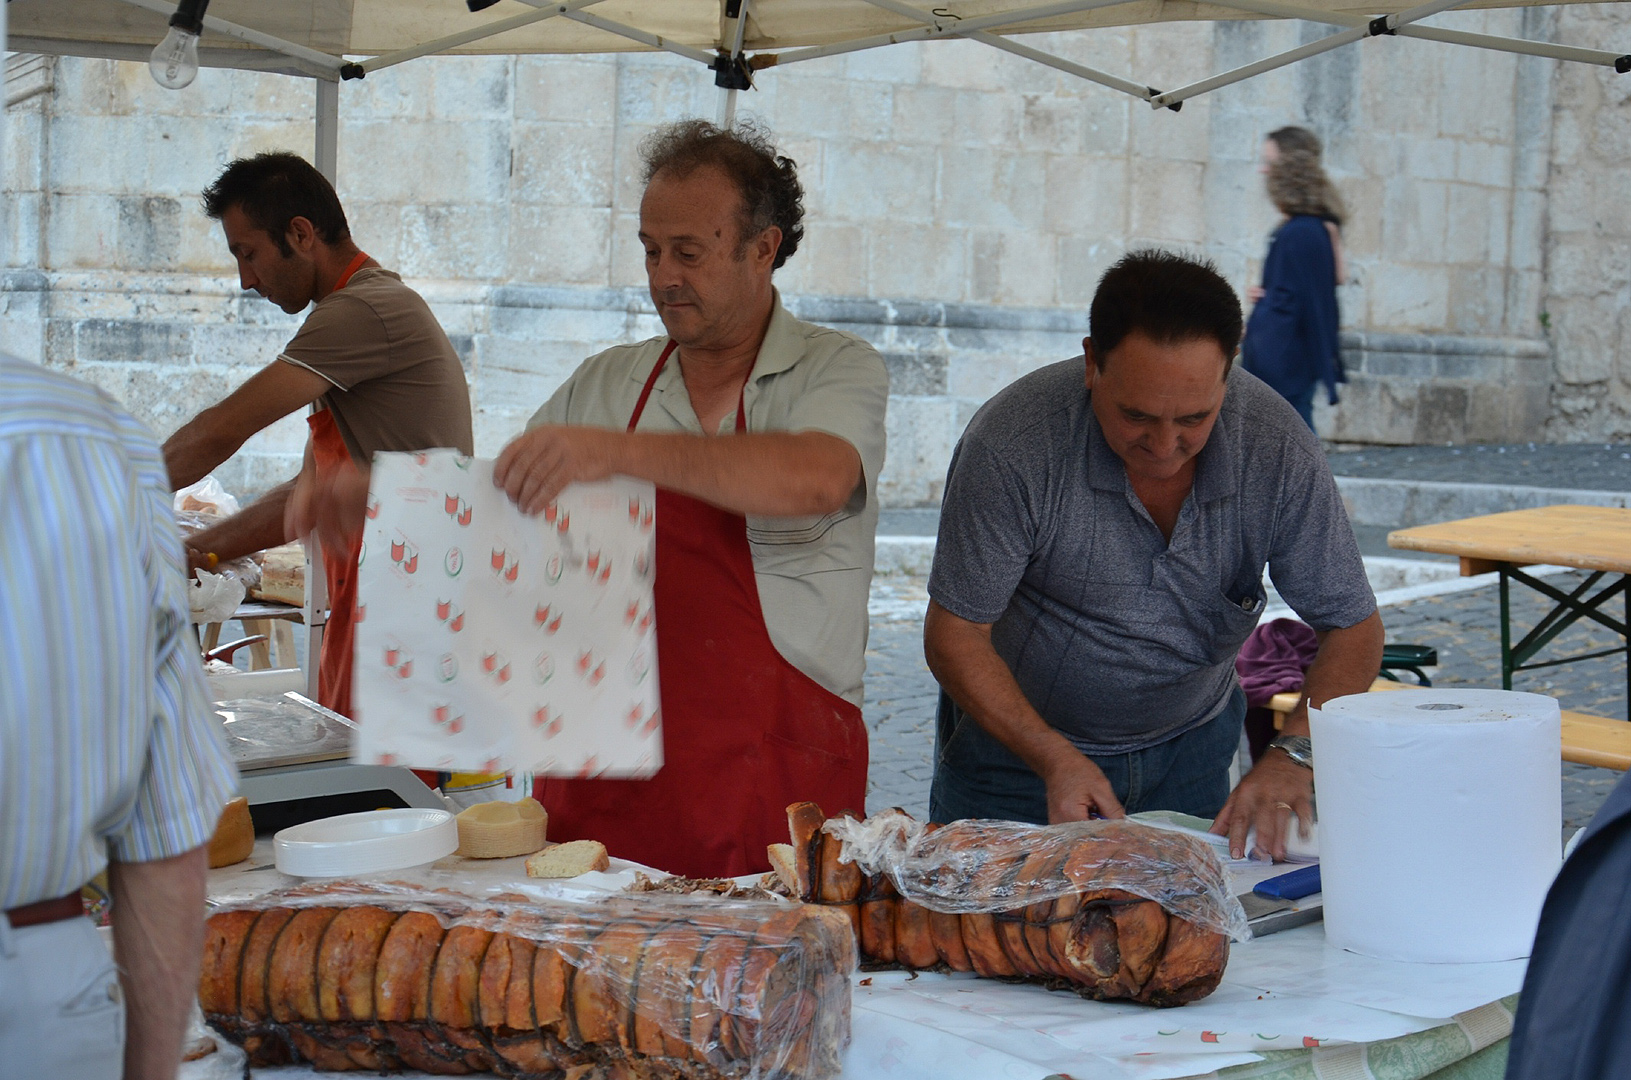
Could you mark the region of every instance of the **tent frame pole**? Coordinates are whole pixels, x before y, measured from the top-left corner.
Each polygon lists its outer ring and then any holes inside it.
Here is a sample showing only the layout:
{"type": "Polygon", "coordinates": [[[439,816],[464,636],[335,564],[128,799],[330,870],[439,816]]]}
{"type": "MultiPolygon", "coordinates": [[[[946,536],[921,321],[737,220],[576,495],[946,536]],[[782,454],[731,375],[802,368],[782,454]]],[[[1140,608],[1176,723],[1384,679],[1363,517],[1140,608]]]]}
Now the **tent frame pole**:
{"type": "Polygon", "coordinates": [[[708,65],[712,64],[715,58],[712,54],[601,16],[583,10],[563,11],[564,16],[575,21],[708,65]]]}
{"type": "Polygon", "coordinates": [[[1392,33],[1398,27],[1461,5],[1467,0],[1432,0],[1426,3],[1399,13],[1370,20],[1366,25],[1330,35],[1317,41],[1155,96],[1151,100],[1152,107],[1169,106],[1214,90],[1366,38],[1392,33]]]}
{"type": "MultiPolygon", "coordinates": [[[[1412,25],[1395,28],[1397,35],[1472,47],[1610,67],[1614,67],[1622,54],[1599,50],[1439,28],[1412,25]]],[[[1266,0],[1208,0],[1222,7],[1280,18],[1347,27],[1366,25],[1372,20],[1364,16],[1310,8],[1266,0]]]]}
{"type": "MultiPolygon", "coordinates": [[[[731,47],[727,58],[733,68],[740,63],[743,51],[746,23],[751,11],[750,0],[722,0],[722,9],[725,23],[730,25],[729,35],[731,47]]],[[[716,78],[721,90],[716,126],[727,130],[734,126],[739,92],[735,85],[724,85],[724,80],[716,78]]]]}
{"type": "Polygon", "coordinates": [[[601,1],[599,0],[562,0],[552,3],[540,3],[535,0],[520,0],[534,7],[534,11],[491,22],[478,27],[361,61],[355,66],[362,72],[358,76],[497,35],[558,16],[568,15],[577,10],[601,1]]]}
{"type": "MultiPolygon", "coordinates": [[[[208,29],[229,37],[246,42],[319,67],[328,72],[337,73],[345,63],[343,59],[266,33],[206,14],[203,19],[204,26],[208,29]]],[[[173,0],[122,0],[124,3],[166,16],[173,14],[175,7],[173,0]]]]}
{"type": "MultiPolygon", "coordinates": [[[[1026,45],[1020,44],[983,30],[975,30],[960,34],[954,27],[950,32],[956,36],[961,36],[1129,95],[1147,101],[1158,92],[1152,88],[1140,85],[1102,71],[1072,62],[1026,45]]],[[[932,25],[940,20],[932,13],[923,11],[899,0],[865,0],[870,4],[932,25]]]]}
{"type": "Polygon", "coordinates": [[[1039,20],[1067,14],[1130,3],[1137,0],[1065,0],[1039,7],[962,20],[932,15],[930,24],[922,27],[822,46],[815,46],[778,53],[764,53],[755,55],[753,65],[757,68],[777,66],[895,44],[944,36],[970,36],[976,32],[1010,24],[1039,20]]]}

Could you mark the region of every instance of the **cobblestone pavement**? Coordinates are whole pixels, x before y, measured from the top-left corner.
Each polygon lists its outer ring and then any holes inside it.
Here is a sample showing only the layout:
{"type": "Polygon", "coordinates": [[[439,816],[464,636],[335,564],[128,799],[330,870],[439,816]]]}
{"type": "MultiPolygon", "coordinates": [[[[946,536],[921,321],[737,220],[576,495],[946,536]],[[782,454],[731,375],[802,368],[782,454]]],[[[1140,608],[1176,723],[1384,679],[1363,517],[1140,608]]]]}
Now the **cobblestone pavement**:
{"type": "Polygon", "coordinates": [[[1525,444],[1501,445],[1435,446],[1368,446],[1352,449],[1334,448],[1327,453],[1333,472],[1342,476],[1474,484],[1494,484],[1613,491],[1631,490],[1631,444],[1525,444]]]}
{"type": "MultiPolygon", "coordinates": [[[[931,777],[937,688],[922,658],[921,615],[926,600],[921,581],[881,580],[875,586],[864,713],[872,743],[868,809],[900,806],[919,817],[926,815],[931,777]]],[[[1383,609],[1389,641],[1431,645],[1439,651],[1439,666],[1432,673],[1435,686],[1499,687],[1499,612],[1496,586],[1426,598],[1383,609]]],[[[1513,688],[1555,695],[1566,708],[1623,720],[1627,718],[1625,659],[1621,655],[1517,674],[1513,688]]],[[[1565,835],[1587,822],[1622,774],[1615,771],[1564,763],[1561,768],[1565,835]]],[[[1614,636],[1593,624],[1576,623],[1553,643],[1547,656],[1560,656],[1615,646],[1614,636]]],[[[1519,635],[1538,620],[1550,602],[1515,584],[1512,595],[1514,634],[1519,635]]],[[[1569,573],[1549,579],[1567,592],[1582,576],[1569,573]]]]}

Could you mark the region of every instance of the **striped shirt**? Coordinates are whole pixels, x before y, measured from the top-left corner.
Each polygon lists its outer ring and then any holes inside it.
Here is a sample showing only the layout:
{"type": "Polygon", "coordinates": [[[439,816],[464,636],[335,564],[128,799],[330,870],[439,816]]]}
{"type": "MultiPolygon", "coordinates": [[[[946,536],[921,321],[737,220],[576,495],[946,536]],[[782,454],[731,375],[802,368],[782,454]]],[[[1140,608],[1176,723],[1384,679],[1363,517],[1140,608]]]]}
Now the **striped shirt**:
{"type": "Polygon", "coordinates": [[[222,807],[237,786],[237,772],[211,715],[197,649],[189,624],[181,546],[170,507],[169,484],[157,446],[149,432],[101,392],[33,364],[0,355],[0,771],[0,910],[67,894],[101,871],[109,859],[138,862],[174,857],[209,840],[222,807]]]}

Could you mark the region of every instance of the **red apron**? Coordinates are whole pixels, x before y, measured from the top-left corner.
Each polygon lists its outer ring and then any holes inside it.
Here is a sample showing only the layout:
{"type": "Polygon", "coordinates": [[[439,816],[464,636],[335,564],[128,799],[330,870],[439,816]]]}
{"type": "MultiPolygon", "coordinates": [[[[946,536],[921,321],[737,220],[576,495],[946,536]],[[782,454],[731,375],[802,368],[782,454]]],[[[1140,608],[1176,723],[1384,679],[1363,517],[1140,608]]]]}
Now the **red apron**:
{"type": "MultiPolygon", "coordinates": [[[[329,613],[324,632],[318,682],[318,699],[320,704],[347,717],[351,715],[352,667],[357,568],[361,539],[360,529],[345,551],[322,550],[329,598],[329,613]]],[[[329,408],[308,415],[314,466],[319,477],[354,463],[329,408]]],[[[335,290],[342,289],[369,257],[360,251],[336,282],[335,290]]]]}
{"type": "MultiPolygon", "coordinates": [[[[829,815],[846,808],[864,812],[868,756],[862,710],[816,683],[781,656],[769,637],[763,617],[744,517],[659,487],[656,494],[656,630],[664,747],[663,769],[650,780],[539,779],[533,793],[548,809],[550,840],[598,839],[616,856],[691,877],[735,876],[768,870],[767,844],[788,842],[787,804],[805,800],[818,802],[829,815]]],[[[676,345],[670,341],[645,384],[627,428],[634,431],[657,378],[676,345]]],[[[744,404],[739,396],[736,430],[746,431],[744,404]]]]}

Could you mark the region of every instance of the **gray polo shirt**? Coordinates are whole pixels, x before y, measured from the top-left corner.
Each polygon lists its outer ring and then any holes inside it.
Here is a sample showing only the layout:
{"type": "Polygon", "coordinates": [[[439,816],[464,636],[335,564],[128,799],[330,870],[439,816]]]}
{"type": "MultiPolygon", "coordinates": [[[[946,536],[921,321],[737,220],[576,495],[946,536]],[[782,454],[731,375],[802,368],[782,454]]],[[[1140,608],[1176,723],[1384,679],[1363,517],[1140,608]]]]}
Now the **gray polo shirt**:
{"type": "MultiPolygon", "coordinates": [[[[867,607],[878,515],[877,480],[884,458],[888,376],[882,359],[866,341],[847,333],[802,322],[786,311],[777,295],[763,344],[743,393],[748,431],[821,431],[845,440],[859,452],[864,476],[846,507],[831,514],[799,517],[747,516],[747,534],[768,635],[785,659],[829,691],[859,706],[862,700],[868,622],[867,607]]],[[[645,384],[669,339],[663,335],[638,344],[614,347],[585,361],[529,421],[529,427],[541,424],[582,424],[624,430],[645,384]]],[[[672,356],[658,377],[639,424],[639,431],[702,434],[677,359],[672,356]]],[[[715,434],[727,435],[735,430],[735,409],[728,411],[715,434]]]]}
{"type": "Polygon", "coordinates": [[[1234,658],[1264,609],[1264,565],[1284,600],[1317,631],[1354,625],[1377,610],[1354,536],[1323,453],[1311,432],[1284,399],[1237,366],[1232,370],[1219,419],[1197,459],[1195,480],[1168,543],[1133,491],[1122,463],[1105,441],[1084,388],[1085,360],[1080,357],[1030,373],[1000,392],[976,414],[953,454],[928,592],[954,616],[993,627],[992,642],[1037,712],[1087,754],[1123,753],[1157,744],[1214,717],[1235,685],[1234,658]]]}

